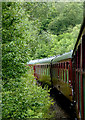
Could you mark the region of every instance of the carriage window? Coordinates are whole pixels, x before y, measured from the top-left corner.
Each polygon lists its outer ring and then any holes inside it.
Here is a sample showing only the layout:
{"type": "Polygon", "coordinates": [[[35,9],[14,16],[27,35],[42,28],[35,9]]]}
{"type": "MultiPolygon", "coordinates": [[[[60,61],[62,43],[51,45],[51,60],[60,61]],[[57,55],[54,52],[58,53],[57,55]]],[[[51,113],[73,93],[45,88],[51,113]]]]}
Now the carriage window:
{"type": "Polygon", "coordinates": [[[46,75],[48,75],[48,65],[46,65],[46,75]]]}
{"type": "Polygon", "coordinates": [[[85,70],[85,35],[83,35],[82,40],[82,65],[84,72],[85,70]]]}
{"type": "Polygon", "coordinates": [[[42,76],[44,71],[43,70],[43,64],[42,67],[42,76]]]}
{"type": "Polygon", "coordinates": [[[68,64],[70,63],[66,62],[66,69],[68,69],[68,64]]]}
{"type": "Polygon", "coordinates": [[[79,45],[78,48],[78,68],[80,68],[80,53],[81,45],[79,45]]]}
{"type": "Polygon", "coordinates": [[[64,65],[61,63],[61,68],[64,68],[62,66],[64,65]]]}
{"type": "Polygon", "coordinates": [[[77,52],[76,50],[75,61],[75,66],[77,69],[77,52]]]}
{"type": "Polygon", "coordinates": [[[64,63],[64,70],[65,68],[65,61],[64,63]]]}
{"type": "Polygon", "coordinates": [[[45,67],[45,75],[47,75],[47,64],[45,67]]]}
{"type": "Polygon", "coordinates": [[[47,67],[48,69],[48,64],[47,67]]]}
{"type": "Polygon", "coordinates": [[[61,67],[61,62],[60,64],[60,69],[61,67]]]}
{"type": "Polygon", "coordinates": [[[62,63],[62,68],[64,68],[64,63],[62,63]]]}
{"type": "Polygon", "coordinates": [[[59,64],[59,69],[60,67],[60,62],[59,64]]]}
{"type": "Polygon", "coordinates": [[[45,75],[45,66],[43,64],[43,75],[45,75]]]}

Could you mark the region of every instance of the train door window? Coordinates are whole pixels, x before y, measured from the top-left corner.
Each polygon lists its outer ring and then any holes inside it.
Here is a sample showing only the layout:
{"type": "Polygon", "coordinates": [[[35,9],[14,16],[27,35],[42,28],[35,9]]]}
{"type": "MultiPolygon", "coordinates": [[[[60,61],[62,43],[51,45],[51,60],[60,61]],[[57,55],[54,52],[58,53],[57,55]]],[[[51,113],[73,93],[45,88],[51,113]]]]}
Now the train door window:
{"type": "Polygon", "coordinates": [[[58,65],[58,79],[59,77],[59,63],[58,65]]]}
{"type": "Polygon", "coordinates": [[[39,72],[40,75],[40,66],[38,66],[39,72]]]}
{"type": "Polygon", "coordinates": [[[44,65],[42,65],[42,75],[44,75],[44,65]]]}
{"type": "Polygon", "coordinates": [[[62,67],[62,62],[61,64],[61,69],[62,67]]]}
{"type": "Polygon", "coordinates": [[[46,64],[45,66],[45,76],[46,74],[46,64]]]}
{"type": "Polygon", "coordinates": [[[62,63],[60,63],[60,77],[62,80],[62,63]]]}
{"type": "Polygon", "coordinates": [[[56,78],[58,75],[58,64],[56,64],[56,78]]]}
{"type": "Polygon", "coordinates": [[[42,64],[41,66],[40,70],[41,69],[40,73],[42,76],[42,64]]]}
{"type": "Polygon", "coordinates": [[[43,75],[45,75],[45,66],[43,64],[43,75]]]}
{"type": "Polygon", "coordinates": [[[42,64],[40,70],[41,68],[40,73],[42,76],[42,64]]]}
{"type": "Polygon", "coordinates": [[[38,65],[36,68],[36,73],[38,73],[38,65]]]}
{"type": "Polygon", "coordinates": [[[47,65],[45,65],[45,75],[47,75],[47,65]]]}
{"type": "Polygon", "coordinates": [[[47,64],[46,66],[46,76],[47,74],[47,64]]]}
{"type": "Polygon", "coordinates": [[[43,76],[44,74],[44,64],[43,66],[43,76]]]}
{"type": "Polygon", "coordinates": [[[40,73],[40,64],[39,66],[39,75],[40,73]]]}
{"type": "Polygon", "coordinates": [[[46,73],[46,66],[44,64],[44,76],[46,73]]]}
{"type": "Polygon", "coordinates": [[[48,64],[47,66],[47,76],[48,74],[48,64]]]}
{"type": "Polygon", "coordinates": [[[63,73],[62,77],[63,82],[64,80],[64,63],[62,63],[62,75],[63,73]]]}
{"type": "Polygon", "coordinates": [[[83,71],[85,71],[85,35],[83,35],[82,40],[82,63],[83,71]]]}
{"type": "Polygon", "coordinates": [[[50,65],[48,65],[48,76],[50,73],[49,74],[50,69],[50,65]]]}
{"type": "Polygon", "coordinates": [[[61,68],[60,67],[60,62],[59,65],[59,78],[60,76],[60,72],[61,68]]]}
{"type": "Polygon", "coordinates": [[[38,73],[38,65],[37,67],[37,75],[38,73]]]}
{"type": "Polygon", "coordinates": [[[54,66],[54,73],[56,77],[56,63],[54,66]]]}
{"type": "Polygon", "coordinates": [[[46,76],[47,74],[47,64],[46,66],[46,76]]]}
{"type": "Polygon", "coordinates": [[[61,63],[61,80],[63,80],[63,68],[62,70],[63,63],[61,63]]]}
{"type": "Polygon", "coordinates": [[[63,80],[63,68],[62,70],[62,82],[63,80]]]}
{"type": "Polygon", "coordinates": [[[41,64],[40,66],[40,76],[41,74],[41,64]]]}
{"type": "Polygon", "coordinates": [[[45,66],[45,76],[46,74],[46,64],[45,66]]]}
{"type": "Polygon", "coordinates": [[[81,43],[78,47],[78,68],[80,68],[80,55],[81,43]]]}
{"type": "Polygon", "coordinates": [[[54,78],[54,65],[53,63],[52,75],[54,78]]]}
{"type": "Polygon", "coordinates": [[[65,61],[64,63],[64,70],[65,68],[65,61]]]}
{"type": "Polygon", "coordinates": [[[54,69],[54,63],[52,66],[52,72],[51,70],[52,74],[52,77],[54,77],[54,71],[53,73],[54,69]]]}
{"type": "Polygon", "coordinates": [[[59,64],[59,69],[60,67],[60,62],[59,64]]]}
{"type": "Polygon", "coordinates": [[[70,78],[71,75],[70,74],[70,64],[69,62],[68,69],[68,78],[70,81],[71,76],[70,78]]]}
{"type": "Polygon", "coordinates": [[[48,75],[50,75],[50,65],[48,65],[48,75]]]}
{"type": "Polygon", "coordinates": [[[45,67],[44,69],[45,66],[43,64],[43,76],[45,73],[45,67]]]}
{"type": "Polygon", "coordinates": [[[55,65],[55,78],[56,76],[56,63],[55,65]]]}
{"type": "Polygon", "coordinates": [[[35,74],[37,71],[37,66],[35,66],[35,74]]]}
{"type": "Polygon", "coordinates": [[[68,64],[70,63],[66,62],[66,69],[68,69],[68,64]]]}
{"type": "Polygon", "coordinates": [[[67,82],[67,62],[65,62],[65,82],[67,82]]]}
{"type": "Polygon", "coordinates": [[[50,73],[50,65],[48,65],[48,76],[50,73]]]}
{"type": "Polygon", "coordinates": [[[39,73],[39,64],[38,66],[38,75],[39,73]]]}
{"type": "Polygon", "coordinates": [[[66,69],[67,75],[66,80],[67,78],[67,83],[69,83],[69,76],[68,67],[69,63],[67,61],[66,64],[66,69]]]}
{"type": "Polygon", "coordinates": [[[43,64],[42,66],[42,76],[43,74],[43,64]]]}
{"type": "Polygon", "coordinates": [[[38,74],[40,74],[40,66],[38,66],[38,74]]]}
{"type": "Polygon", "coordinates": [[[64,83],[66,78],[65,71],[65,61],[64,63],[64,83]]]}
{"type": "Polygon", "coordinates": [[[77,52],[76,50],[75,59],[75,66],[77,70],[77,52]]]}

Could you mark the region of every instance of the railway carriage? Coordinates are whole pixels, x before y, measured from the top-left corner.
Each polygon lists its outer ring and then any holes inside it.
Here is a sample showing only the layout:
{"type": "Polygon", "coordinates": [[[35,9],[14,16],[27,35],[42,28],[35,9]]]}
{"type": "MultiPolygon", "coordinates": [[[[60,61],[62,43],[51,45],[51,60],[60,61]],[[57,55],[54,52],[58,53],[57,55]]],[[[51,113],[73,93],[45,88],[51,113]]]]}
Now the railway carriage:
{"type": "Polygon", "coordinates": [[[35,68],[34,74],[35,74],[37,80],[39,80],[39,81],[44,83],[42,84],[46,83],[50,85],[48,86],[51,86],[51,78],[50,74],[51,64],[50,64],[52,59],[55,57],[49,57],[51,58],[47,58],[39,60],[36,65],[35,68]]]}
{"type": "MultiPolygon", "coordinates": [[[[35,60],[32,60],[28,62],[27,61],[27,66],[31,67],[30,68],[30,70],[32,73],[33,69],[35,74],[35,66],[37,62],[38,64],[39,59],[35,60]]],[[[34,76],[35,76],[35,75],[34,74],[34,76]]]]}
{"type": "Polygon", "coordinates": [[[73,95],[72,80],[72,76],[71,78],[72,70],[72,64],[71,60],[72,56],[72,52],[73,51],[69,52],[54,58],[52,62],[52,69],[51,67],[52,71],[51,69],[52,73],[52,78],[53,86],[56,88],[65,96],[72,102],[73,102],[72,99],[73,101],[72,97],[73,95]]]}
{"type": "Polygon", "coordinates": [[[83,119],[84,120],[85,120],[85,19],[84,17],[83,23],[81,27],[79,35],[76,43],[75,46],[72,56],[72,67],[73,75],[72,73],[73,78],[72,78],[74,93],[73,92],[74,96],[74,100],[76,103],[76,108],[78,111],[77,113],[78,117],[83,119]]]}

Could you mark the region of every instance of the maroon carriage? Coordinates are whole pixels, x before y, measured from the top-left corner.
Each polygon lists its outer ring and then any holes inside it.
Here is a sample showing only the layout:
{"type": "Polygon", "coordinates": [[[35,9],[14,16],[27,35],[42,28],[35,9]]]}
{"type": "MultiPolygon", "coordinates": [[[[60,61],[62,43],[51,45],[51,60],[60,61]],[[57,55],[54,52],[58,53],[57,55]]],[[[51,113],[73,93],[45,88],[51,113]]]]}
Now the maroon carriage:
{"type": "Polygon", "coordinates": [[[53,86],[56,88],[65,96],[72,102],[73,98],[73,93],[72,82],[72,78],[71,73],[72,75],[72,64],[71,60],[72,56],[72,51],[67,53],[66,53],[62,55],[55,57],[52,62],[52,69],[51,67],[52,71],[51,69],[52,73],[52,78],[53,86]]]}
{"type": "Polygon", "coordinates": [[[72,79],[73,81],[72,80],[74,92],[74,100],[76,104],[77,114],[78,118],[82,118],[82,120],[85,120],[85,20],[84,18],[83,24],[82,24],[80,32],[75,46],[72,57],[73,74],[72,77],[73,75],[72,79]]]}

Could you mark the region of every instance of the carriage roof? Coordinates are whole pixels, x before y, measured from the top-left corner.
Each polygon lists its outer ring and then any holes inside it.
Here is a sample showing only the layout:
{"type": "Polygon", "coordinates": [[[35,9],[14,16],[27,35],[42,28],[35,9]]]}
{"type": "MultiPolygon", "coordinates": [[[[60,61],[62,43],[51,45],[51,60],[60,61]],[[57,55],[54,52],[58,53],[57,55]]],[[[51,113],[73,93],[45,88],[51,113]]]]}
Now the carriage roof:
{"type": "Polygon", "coordinates": [[[31,65],[35,64],[39,65],[40,64],[50,64],[52,60],[52,63],[54,63],[64,60],[71,59],[72,57],[72,53],[73,51],[66,53],[65,54],[52,57],[48,58],[41,59],[33,60],[30,61],[26,64],[31,64],[31,65]]]}
{"type": "Polygon", "coordinates": [[[72,57],[72,53],[73,51],[66,53],[56,57],[53,59],[52,63],[54,63],[65,60],[73,58],[72,57]]]}
{"type": "Polygon", "coordinates": [[[52,59],[56,58],[54,57],[49,57],[51,58],[47,58],[34,60],[29,61],[27,64],[50,64],[52,59]]]}
{"type": "Polygon", "coordinates": [[[39,59],[35,60],[31,60],[28,62],[27,63],[27,64],[31,64],[30,65],[38,63],[39,59]]]}
{"type": "Polygon", "coordinates": [[[49,57],[51,58],[47,58],[41,59],[39,60],[38,64],[50,64],[52,59],[56,58],[54,57],[49,57]]]}

